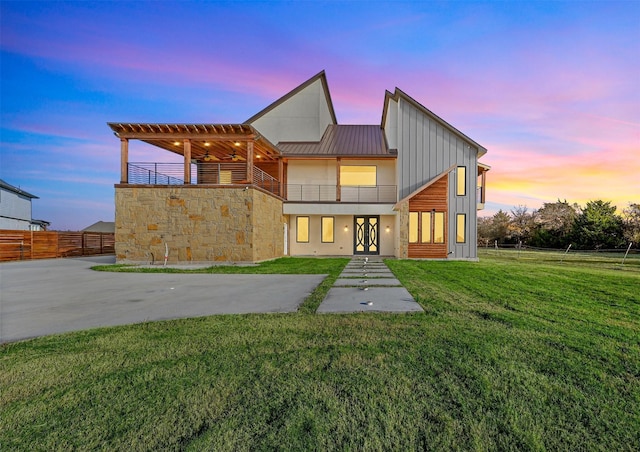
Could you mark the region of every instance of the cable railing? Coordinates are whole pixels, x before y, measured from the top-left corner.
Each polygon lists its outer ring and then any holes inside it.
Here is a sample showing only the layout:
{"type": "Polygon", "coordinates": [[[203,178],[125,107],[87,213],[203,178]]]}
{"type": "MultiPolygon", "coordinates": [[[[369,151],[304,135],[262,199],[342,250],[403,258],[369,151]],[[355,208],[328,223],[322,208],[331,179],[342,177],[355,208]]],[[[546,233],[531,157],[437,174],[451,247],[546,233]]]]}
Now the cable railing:
{"type": "MultiPolygon", "coordinates": [[[[254,165],[253,169],[252,180],[247,180],[246,164],[242,162],[234,163],[205,162],[191,164],[191,184],[229,185],[238,184],[252,184],[280,196],[280,185],[277,179],[254,165]]],[[[184,165],[180,163],[165,163],[131,162],[128,166],[128,183],[136,185],[184,185],[184,165]]]]}
{"type": "Polygon", "coordinates": [[[297,202],[317,202],[372,203],[395,203],[397,200],[397,187],[393,185],[361,186],[345,186],[312,184],[288,184],[286,187],[286,200],[297,202]]]}
{"type": "MultiPolygon", "coordinates": [[[[254,165],[251,180],[247,180],[246,162],[225,163],[217,162],[191,163],[191,184],[204,185],[221,185],[250,184],[261,188],[293,202],[332,202],[355,203],[395,203],[397,199],[397,185],[357,186],[344,186],[316,184],[287,184],[285,193],[280,193],[280,182],[276,178],[254,165]]],[[[180,163],[164,163],[130,162],[128,166],[128,183],[136,185],[184,185],[184,165],[180,163]]]]}

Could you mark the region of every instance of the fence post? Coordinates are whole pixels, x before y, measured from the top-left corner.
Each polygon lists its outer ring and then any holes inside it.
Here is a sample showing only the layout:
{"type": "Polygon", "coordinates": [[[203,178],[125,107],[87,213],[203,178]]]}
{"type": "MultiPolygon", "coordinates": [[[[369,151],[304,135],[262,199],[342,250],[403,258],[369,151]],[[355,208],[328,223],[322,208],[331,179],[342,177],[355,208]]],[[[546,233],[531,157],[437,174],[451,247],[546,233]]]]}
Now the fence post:
{"type": "Polygon", "coordinates": [[[570,244],[564,254],[560,262],[563,263],[564,258],[567,254],[570,248],[571,248],[571,244],[570,244]]]}
{"type": "Polygon", "coordinates": [[[624,263],[628,254],[629,251],[633,243],[634,242],[630,242],[628,247],[623,258],[621,266],[622,265],[624,265],[624,263]]]}

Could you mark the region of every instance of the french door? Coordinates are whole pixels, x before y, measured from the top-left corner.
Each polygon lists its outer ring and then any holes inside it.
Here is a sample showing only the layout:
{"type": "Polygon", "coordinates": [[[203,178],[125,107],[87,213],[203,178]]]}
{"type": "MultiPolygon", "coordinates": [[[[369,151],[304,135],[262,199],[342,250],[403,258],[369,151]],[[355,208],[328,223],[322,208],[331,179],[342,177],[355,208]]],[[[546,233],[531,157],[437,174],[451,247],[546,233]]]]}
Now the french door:
{"type": "Polygon", "coordinates": [[[354,254],[369,255],[379,255],[379,216],[356,216],[354,219],[354,254]]]}

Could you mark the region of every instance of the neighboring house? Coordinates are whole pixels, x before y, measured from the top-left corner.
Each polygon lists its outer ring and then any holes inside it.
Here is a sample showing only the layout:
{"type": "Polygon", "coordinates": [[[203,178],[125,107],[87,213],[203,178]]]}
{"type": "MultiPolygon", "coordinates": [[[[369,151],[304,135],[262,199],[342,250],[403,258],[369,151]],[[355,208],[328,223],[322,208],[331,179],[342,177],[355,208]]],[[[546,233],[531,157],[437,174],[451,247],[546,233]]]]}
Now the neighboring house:
{"type": "Polygon", "coordinates": [[[108,123],[121,141],[121,183],[116,185],[116,255],[119,262],[141,262],[161,259],[169,249],[169,261],[255,262],[287,255],[378,255],[411,258],[476,259],[477,209],[483,209],[486,166],[477,161],[487,150],[398,89],[385,94],[381,125],[338,125],[324,70],[241,124],[170,124],[108,123]],[[133,138],[182,156],[182,164],[128,162],[128,144],[133,138]]]}
{"type": "Polygon", "coordinates": [[[46,230],[50,223],[43,220],[38,220],[32,219],[32,199],[38,199],[38,197],[10,184],[0,179],[0,229],[13,230],[31,230],[35,231],[46,230]]]}
{"type": "Polygon", "coordinates": [[[99,221],[83,229],[82,228],[82,232],[90,232],[111,233],[115,233],[115,222],[99,221]]]}

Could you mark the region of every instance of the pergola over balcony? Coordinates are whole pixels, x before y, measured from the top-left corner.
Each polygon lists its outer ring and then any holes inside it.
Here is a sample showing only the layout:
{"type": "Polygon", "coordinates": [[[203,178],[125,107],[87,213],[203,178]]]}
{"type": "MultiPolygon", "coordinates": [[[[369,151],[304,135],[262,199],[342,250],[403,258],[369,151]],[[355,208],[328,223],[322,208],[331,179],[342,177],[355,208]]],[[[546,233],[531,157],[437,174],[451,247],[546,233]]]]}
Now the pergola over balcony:
{"type": "Polygon", "coordinates": [[[137,183],[160,184],[180,183],[185,184],[249,184],[259,186],[279,196],[283,195],[283,157],[279,150],[250,125],[246,124],[159,124],[137,123],[107,123],[114,133],[121,141],[121,184],[137,183]],[[152,163],[138,164],[128,162],[128,142],[134,138],[184,157],[180,170],[175,171],[175,164],[152,163]],[[197,174],[192,174],[193,164],[197,170],[197,174]],[[146,182],[130,178],[147,179],[146,182]],[[141,173],[148,177],[140,178],[141,173]]]}

